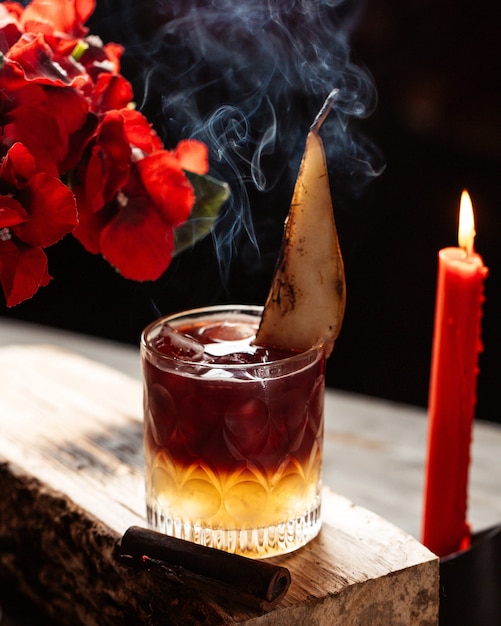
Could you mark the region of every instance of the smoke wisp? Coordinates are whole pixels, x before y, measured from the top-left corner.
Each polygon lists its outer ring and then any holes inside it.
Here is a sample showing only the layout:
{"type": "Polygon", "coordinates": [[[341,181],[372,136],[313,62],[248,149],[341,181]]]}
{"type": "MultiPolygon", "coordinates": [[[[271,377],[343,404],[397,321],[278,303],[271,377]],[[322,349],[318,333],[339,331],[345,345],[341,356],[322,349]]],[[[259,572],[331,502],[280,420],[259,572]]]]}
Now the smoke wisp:
{"type": "Polygon", "coordinates": [[[158,0],[151,5],[120,3],[121,18],[116,22],[117,0],[107,0],[103,12],[108,16],[108,25],[121,23],[121,42],[126,45],[126,56],[137,76],[138,104],[159,131],[167,145],[174,144],[182,137],[196,137],[208,144],[210,152],[211,174],[228,182],[233,194],[214,232],[214,241],[223,274],[228,270],[237,241],[242,249],[266,247],[266,230],[278,223],[280,229],[287,210],[308,129],[326,97],[335,88],[339,92],[336,104],[322,128],[328,163],[336,183],[357,194],[378,172],[381,162],[377,150],[359,131],[356,122],[370,115],[376,104],[376,92],[370,74],[351,59],[350,36],[363,10],[363,0],[254,0],[248,3],[237,0],[158,0]]]}

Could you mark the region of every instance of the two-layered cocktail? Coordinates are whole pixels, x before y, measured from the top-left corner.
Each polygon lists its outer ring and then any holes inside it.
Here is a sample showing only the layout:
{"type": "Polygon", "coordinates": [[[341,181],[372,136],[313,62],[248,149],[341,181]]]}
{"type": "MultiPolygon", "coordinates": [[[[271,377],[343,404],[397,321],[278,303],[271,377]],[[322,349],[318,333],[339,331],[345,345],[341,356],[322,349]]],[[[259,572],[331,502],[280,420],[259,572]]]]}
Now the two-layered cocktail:
{"type": "Polygon", "coordinates": [[[144,330],[141,347],[144,379],[145,446],[147,511],[149,525],[156,530],[198,543],[249,556],[264,557],[291,551],[306,543],[319,532],[323,425],[324,375],[324,352],[320,345],[300,353],[259,347],[253,344],[262,311],[262,307],[226,306],[194,310],[158,320],[144,330]]]}

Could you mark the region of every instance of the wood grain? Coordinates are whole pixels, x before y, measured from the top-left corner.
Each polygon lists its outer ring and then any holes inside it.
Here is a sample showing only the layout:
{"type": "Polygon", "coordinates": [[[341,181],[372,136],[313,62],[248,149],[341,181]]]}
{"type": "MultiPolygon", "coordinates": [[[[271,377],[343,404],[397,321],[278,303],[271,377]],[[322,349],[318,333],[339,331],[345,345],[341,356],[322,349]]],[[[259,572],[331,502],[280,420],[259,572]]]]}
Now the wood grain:
{"type": "Polygon", "coordinates": [[[195,592],[164,578],[159,572],[132,570],[117,560],[119,539],[130,525],[145,526],[142,448],[142,390],[139,382],[102,365],[51,346],[10,346],[0,349],[0,580],[15,584],[46,611],[55,624],[154,624],[241,624],[278,625],[305,624],[382,625],[436,624],[438,620],[438,559],[412,537],[381,518],[329,490],[323,492],[323,528],[318,538],[297,552],[272,560],[288,568],[293,580],[284,601],[268,612],[246,608],[228,600],[195,592]]]}

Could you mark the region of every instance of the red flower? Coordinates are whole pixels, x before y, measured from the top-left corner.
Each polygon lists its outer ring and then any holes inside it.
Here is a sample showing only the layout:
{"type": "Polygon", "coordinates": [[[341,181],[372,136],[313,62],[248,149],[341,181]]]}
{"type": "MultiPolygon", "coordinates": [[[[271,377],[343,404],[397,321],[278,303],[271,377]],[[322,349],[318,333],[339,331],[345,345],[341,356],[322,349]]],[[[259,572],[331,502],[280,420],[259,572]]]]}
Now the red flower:
{"type": "Polygon", "coordinates": [[[95,9],[95,0],[34,0],[25,7],[19,2],[8,1],[0,4],[0,280],[9,307],[29,297],[50,280],[44,249],[77,227],[76,198],[78,202],[80,224],[74,234],[90,252],[101,254],[126,277],[137,280],[155,280],[167,269],[174,245],[174,229],[188,219],[195,201],[195,192],[183,171],[204,174],[208,171],[207,147],[196,141],[184,141],[173,151],[165,150],[160,139],[143,116],[132,108],[133,92],[131,84],[119,73],[123,47],[113,43],[104,45],[98,37],[89,36],[85,23],[95,9]]]}
{"type": "Polygon", "coordinates": [[[0,281],[9,307],[13,306],[34,295],[38,288],[47,284],[51,279],[47,269],[47,259],[43,249],[55,243],[74,229],[77,222],[75,199],[67,187],[58,179],[45,173],[36,173],[35,160],[27,149],[21,143],[15,143],[2,160],[0,166],[0,281]]]}
{"type": "Polygon", "coordinates": [[[183,170],[188,168],[195,173],[204,174],[208,169],[206,145],[196,141],[183,141],[173,152],[160,149],[161,143],[143,116],[136,111],[125,110],[108,113],[100,124],[91,149],[91,156],[83,174],[82,184],[75,188],[79,209],[79,226],[73,233],[90,252],[102,254],[125,278],[142,281],[158,279],[169,266],[174,245],[174,229],[188,219],[195,200],[195,194],[183,170]]]}

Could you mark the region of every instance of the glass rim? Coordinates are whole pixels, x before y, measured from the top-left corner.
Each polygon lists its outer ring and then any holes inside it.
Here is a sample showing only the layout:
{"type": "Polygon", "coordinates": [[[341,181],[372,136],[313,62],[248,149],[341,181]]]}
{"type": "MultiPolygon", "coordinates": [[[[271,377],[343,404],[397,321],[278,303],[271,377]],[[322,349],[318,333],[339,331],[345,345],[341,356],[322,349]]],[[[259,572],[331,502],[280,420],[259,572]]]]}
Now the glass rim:
{"type": "MultiPolygon", "coordinates": [[[[183,310],[162,316],[151,322],[142,331],[140,339],[140,349],[165,361],[185,365],[220,369],[225,370],[262,368],[268,366],[278,366],[307,360],[315,355],[322,355],[324,342],[320,342],[305,350],[294,353],[288,356],[264,362],[254,363],[208,363],[187,359],[181,359],[163,352],[152,346],[147,337],[153,329],[173,320],[207,314],[216,314],[221,312],[252,313],[261,315],[264,308],[262,305],[240,304],[225,304],[221,305],[212,305],[183,310]]],[[[305,366],[313,362],[308,361],[305,366]]]]}

